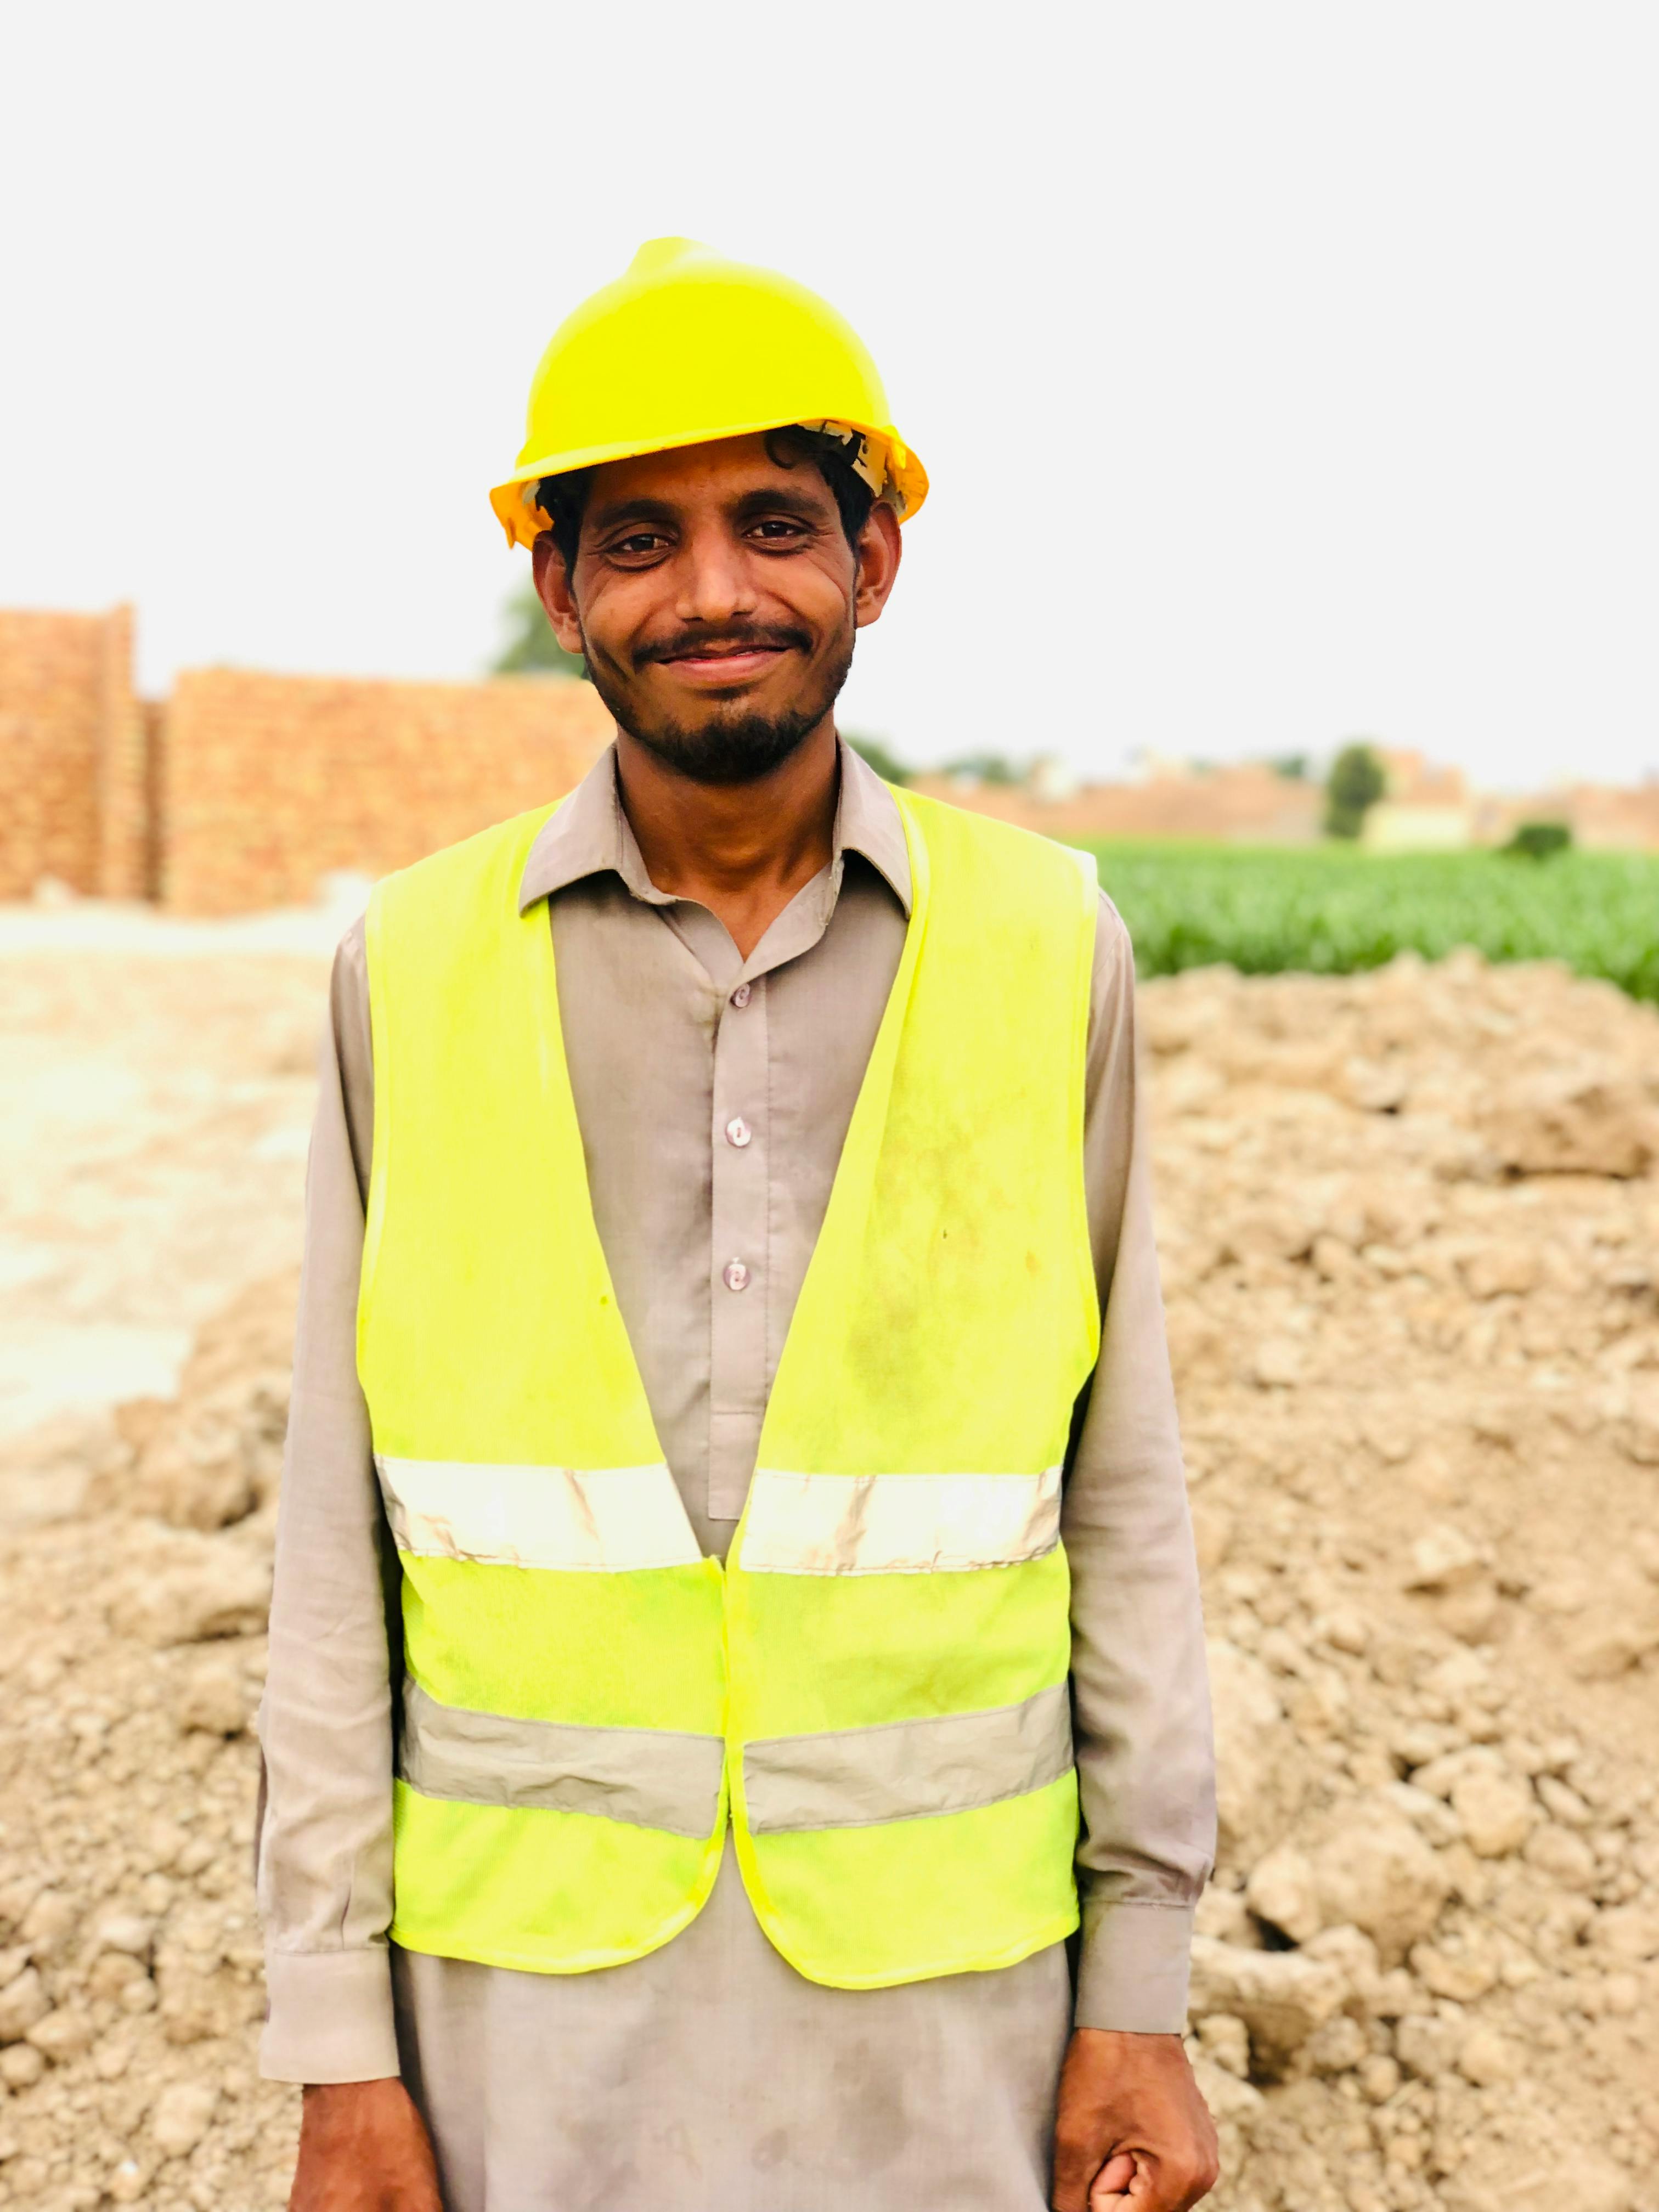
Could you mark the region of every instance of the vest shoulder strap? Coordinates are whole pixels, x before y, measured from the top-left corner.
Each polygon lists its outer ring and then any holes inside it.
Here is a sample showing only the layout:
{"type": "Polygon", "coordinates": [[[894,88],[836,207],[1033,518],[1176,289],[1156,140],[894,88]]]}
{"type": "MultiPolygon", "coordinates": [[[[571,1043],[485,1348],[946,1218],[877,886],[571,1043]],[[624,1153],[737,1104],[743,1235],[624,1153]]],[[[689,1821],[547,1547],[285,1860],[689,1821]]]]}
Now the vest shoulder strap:
{"type": "Polygon", "coordinates": [[[403,933],[416,927],[434,945],[457,944],[475,927],[480,913],[491,908],[517,912],[520,881],[532,847],[556,807],[544,805],[492,826],[391,874],[376,884],[369,906],[370,954],[387,927],[403,933]]]}
{"type": "Polygon", "coordinates": [[[897,791],[901,811],[908,815],[918,834],[910,841],[945,863],[964,864],[972,870],[976,899],[1003,908],[1024,908],[1035,890],[1058,896],[1063,908],[1080,896],[1088,917],[1092,920],[1099,890],[1097,865],[1091,852],[1060,843],[1035,831],[922,794],[897,791]]]}

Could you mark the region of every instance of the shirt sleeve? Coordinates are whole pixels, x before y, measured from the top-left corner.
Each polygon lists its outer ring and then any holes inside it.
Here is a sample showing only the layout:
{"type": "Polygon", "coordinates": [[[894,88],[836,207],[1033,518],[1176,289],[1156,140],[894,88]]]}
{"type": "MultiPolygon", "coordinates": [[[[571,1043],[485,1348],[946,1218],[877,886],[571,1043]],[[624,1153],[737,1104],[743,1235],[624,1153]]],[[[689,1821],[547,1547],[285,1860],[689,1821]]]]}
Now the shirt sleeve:
{"type": "Polygon", "coordinates": [[[365,1405],[356,1370],[356,1321],[373,1120],[373,1075],[362,925],[344,939],[335,962],[307,1182],[306,1237],[290,1412],[276,1538],[268,1678],[259,1719],[263,1799],[256,1844],[257,1887],[264,1931],[269,2006],[259,2062],[266,2078],[315,2084],[388,2077],[398,2074],[387,1941],[392,1905],[392,1686],[398,1669],[397,1609],[387,1601],[390,1563],[365,1405]]]}
{"type": "Polygon", "coordinates": [[[1148,1140],[1135,1057],[1133,957],[1127,931],[1103,894],[1097,940],[1085,1100],[1085,1184],[1103,1330],[1097,1370],[1079,1407],[1064,1495],[1061,1525],[1073,1577],[1073,1695],[1082,1822],[1077,1865],[1083,1916],[1075,2018],[1080,2027],[1176,2033],[1184,2029],[1193,1912],[1213,1862],[1215,1825],[1213,1755],[1201,1611],[1153,1231],[1148,1140]]]}

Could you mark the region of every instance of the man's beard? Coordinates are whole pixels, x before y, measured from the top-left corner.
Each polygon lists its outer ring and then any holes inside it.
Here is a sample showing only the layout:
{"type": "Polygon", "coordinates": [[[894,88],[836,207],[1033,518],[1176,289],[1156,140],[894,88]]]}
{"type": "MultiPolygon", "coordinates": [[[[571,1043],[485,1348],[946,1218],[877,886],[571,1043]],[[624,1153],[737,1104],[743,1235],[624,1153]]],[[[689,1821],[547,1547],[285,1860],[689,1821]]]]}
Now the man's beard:
{"type": "MultiPolygon", "coordinates": [[[[708,720],[695,727],[667,717],[651,719],[642,709],[642,703],[603,659],[587,652],[587,672],[600,698],[621,729],[674,772],[702,785],[737,787],[761,780],[785,763],[829,713],[847,679],[853,655],[854,633],[850,624],[845,637],[822,666],[810,692],[774,715],[715,704],[708,720]]],[[[667,659],[665,651],[651,653],[650,659],[667,659]]],[[[722,645],[738,641],[723,635],[722,645]]]]}

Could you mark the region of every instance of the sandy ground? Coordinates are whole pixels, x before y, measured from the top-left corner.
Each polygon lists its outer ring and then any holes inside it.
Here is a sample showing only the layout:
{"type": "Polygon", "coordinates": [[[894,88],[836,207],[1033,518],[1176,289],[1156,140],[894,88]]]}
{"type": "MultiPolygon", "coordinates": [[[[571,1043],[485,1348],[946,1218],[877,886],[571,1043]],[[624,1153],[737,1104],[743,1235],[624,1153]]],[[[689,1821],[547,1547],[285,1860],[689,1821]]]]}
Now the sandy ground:
{"type": "MultiPolygon", "coordinates": [[[[1223,2212],[1659,2212],[1659,1016],[1548,967],[1495,970],[1462,957],[1346,981],[1190,975],[1142,994],[1168,1299],[1212,1644],[1222,1780],[1221,1864],[1200,1914],[1190,2049],[1224,2134],[1223,2212]]],[[[0,2199],[87,2212],[106,2202],[232,2212],[283,2201],[295,2099],[254,2078],[259,1949],[246,1873],[254,1750],[313,1045],[337,915],[293,917],[222,935],[87,911],[0,917],[4,1380],[0,1577],[0,2199]]]]}
{"type": "Polygon", "coordinates": [[[296,1250],[320,1003],[331,950],[349,918],[349,897],[333,907],[220,924],[169,921],[143,908],[84,903],[0,908],[0,1439],[62,1413],[173,1389],[193,1330],[240,1284],[284,1265],[296,1250]]]}

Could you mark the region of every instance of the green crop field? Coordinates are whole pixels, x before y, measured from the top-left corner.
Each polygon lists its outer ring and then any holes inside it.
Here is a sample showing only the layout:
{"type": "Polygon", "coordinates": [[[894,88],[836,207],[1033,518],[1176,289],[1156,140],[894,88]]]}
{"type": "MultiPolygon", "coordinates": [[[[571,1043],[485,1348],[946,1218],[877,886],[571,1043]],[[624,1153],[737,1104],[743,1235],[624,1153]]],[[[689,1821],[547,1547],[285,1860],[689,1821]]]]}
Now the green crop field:
{"type": "Polygon", "coordinates": [[[1573,851],[1540,861],[1491,852],[1374,855],[1349,847],[1270,848],[1124,841],[1096,845],[1103,882],[1133,934],[1139,972],[1147,977],[1220,962],[1255,974],[1294,969],[1340,974],[1381,965],[1405,949],[1434,958],[1467,944],[1496,962],[1558,957],[1579,973],[1610,979],[1634,996],[1659,1001],[1659,857],[1573,851]]]}

